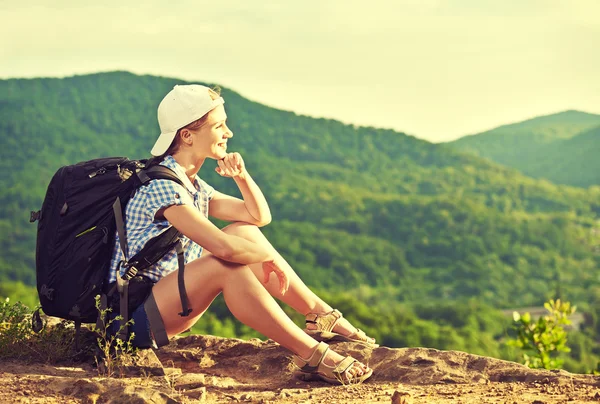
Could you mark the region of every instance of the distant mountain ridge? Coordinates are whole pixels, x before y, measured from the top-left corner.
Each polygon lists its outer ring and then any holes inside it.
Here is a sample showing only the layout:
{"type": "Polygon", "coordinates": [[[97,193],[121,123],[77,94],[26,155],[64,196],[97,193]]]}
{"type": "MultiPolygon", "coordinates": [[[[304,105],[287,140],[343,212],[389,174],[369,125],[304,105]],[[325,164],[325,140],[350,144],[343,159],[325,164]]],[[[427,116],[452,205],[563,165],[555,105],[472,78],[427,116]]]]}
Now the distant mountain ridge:
{"type": "Polygon", "coordinates": [[[458,139],[448,144],[458,150],[468,152],[491,160],[500,164],[515,168],[527,175],[537,178],[544,178],[556,183],[585,187],[592,185],[600,185],[600,134],[600,115],[571,110],[502,126],[488,131],[458,139]]]}

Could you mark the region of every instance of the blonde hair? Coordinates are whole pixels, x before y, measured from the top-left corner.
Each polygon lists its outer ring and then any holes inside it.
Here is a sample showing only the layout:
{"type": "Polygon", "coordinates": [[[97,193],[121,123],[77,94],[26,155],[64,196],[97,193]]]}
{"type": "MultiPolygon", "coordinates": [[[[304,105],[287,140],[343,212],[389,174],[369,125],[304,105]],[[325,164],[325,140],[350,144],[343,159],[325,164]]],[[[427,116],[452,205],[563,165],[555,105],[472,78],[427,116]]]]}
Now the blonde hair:
{"type": "MultiPolygon", "coordinates": [[[[168,148],[166,152],[161,156],[161,159],[178,151],[180,146],[180,137],[181,131],[185,129],[189,130],[194,131],[198,129],[203,126],[206,122],[208,117],[208,112],[205,115],[198,119],[177,130],[176,134],[171,144],[168,148]]],[[[221,89],[218,85],[214,87],[209,89],[209,96],[214,100],[220,97],[221,89]]]]}

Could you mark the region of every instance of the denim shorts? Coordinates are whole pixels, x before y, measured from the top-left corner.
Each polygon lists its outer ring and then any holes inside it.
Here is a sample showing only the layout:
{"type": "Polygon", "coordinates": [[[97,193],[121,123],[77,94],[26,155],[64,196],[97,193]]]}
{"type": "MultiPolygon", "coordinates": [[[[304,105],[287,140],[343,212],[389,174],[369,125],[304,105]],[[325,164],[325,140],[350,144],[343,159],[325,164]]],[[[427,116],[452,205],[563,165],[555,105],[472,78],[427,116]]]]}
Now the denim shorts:
{"type": "MultiPolygon", "coordinates": [[[[154,282],[145,276],[138,275],[130,280],[128,290],[129,319],[134,321],[128,328],[128,336],[134,333],[133,345],[138,348],[147,348],[154,347],[155,343],[152,335],[149,318],[146,312],[144,304],[151,292],[154,282]]],[[[112,309],[108,319],[112,320],[120,314],[119,306],[120,302],[118,293],[113,293],[109,305],[112,309]]],[[[120,322],[113,321],[110,326],[108,332],[112,335],[116,335],[120,327],[120,322]]]]}
{"type": "MultiPolygon", "coordinates": [[[[144,304],[140,304],[131,314],[130,319],[134,321],[128,328],[128,338],[132,333],[134,336],[132,342],[134,347],[142,349],[156,347],[150,328],[150,323],[145,309],[144,304]]],[[[116,335],[119,330],[120,322],[114,320],[109,327],[109,333],[112,335],[116,335]]],[[[110,312],[110,320],[114,319],[120,313],[110,312]]]]}

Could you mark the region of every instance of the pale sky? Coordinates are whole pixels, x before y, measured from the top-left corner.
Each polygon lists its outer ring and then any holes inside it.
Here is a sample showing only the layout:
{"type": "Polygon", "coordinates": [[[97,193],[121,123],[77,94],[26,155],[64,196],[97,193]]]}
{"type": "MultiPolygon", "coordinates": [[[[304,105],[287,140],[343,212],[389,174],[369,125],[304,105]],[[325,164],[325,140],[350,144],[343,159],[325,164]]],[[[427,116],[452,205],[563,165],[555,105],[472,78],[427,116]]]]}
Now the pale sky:
{"type": "Polygon", "coordinates": [[[445,141],[513,122],[570,109],[600,114],[600,0],[353,0],[257,1],[253,0],[207,1],[181,0],[151,1],[20,0],[0,1],[0,78],[25,77],[59,77],[104,71],[123,70],[219,84],[263,104],[317,117],[333,118],[348,123],[396,129],[433,142],[445,141]]]}

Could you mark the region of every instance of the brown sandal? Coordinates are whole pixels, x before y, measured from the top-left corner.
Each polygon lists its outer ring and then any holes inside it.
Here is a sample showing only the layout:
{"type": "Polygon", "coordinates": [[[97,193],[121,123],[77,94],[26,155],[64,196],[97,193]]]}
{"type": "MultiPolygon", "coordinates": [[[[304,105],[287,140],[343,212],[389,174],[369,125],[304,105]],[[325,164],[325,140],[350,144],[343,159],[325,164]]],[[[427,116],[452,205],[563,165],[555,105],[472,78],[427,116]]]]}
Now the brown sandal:
{"type": "Polygon", "coordinates": [[[310,313],[306,314],[306,324],[316,324],[317,328],[313,329],[306,328],[303,330],[317,341],[336,342],[356,342],[361,343],[373,348],[379,347],[379,345],[374,342],[374,338],[367,336],[363,331],[359,329],[353,334],[346,336],[332,331],[335,326],[343,316],[342,313],[334,309],[333,311],[324,314],[310,313]]]}
{"type": "Polygon", "coordinates": [[[361,375],[355,375],[349,376],[346,372],[358,361],[350,356],[345,357],[342,361],[335,366],[329,366],[324,363],[324,359],[330,347],[325,342],[320,342],[315,350],[308,360],[303,359],[298,356],[294,355],[293,359],[295,364],[299,369],[296,376],[305,381],[320,380],[333,384],[354,384],[361,383],[367,379],[373,374],[373,370],[371,369],[361,375]]]}

